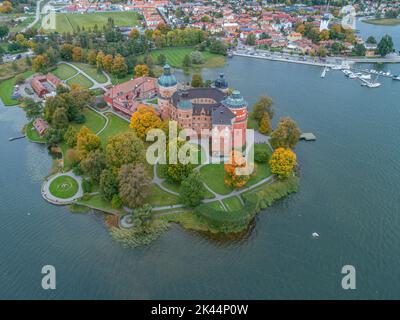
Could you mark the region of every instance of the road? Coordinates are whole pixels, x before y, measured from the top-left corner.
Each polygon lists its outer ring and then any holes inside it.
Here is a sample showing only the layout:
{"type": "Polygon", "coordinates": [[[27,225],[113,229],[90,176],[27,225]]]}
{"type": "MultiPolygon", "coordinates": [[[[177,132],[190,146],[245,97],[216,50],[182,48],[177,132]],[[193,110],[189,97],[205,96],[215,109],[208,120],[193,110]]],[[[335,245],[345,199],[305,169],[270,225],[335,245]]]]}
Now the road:
{"type": "Polygon", "coordinates": [[[35,20],[30,24],[26,27],[21,30],[21,32],[25,32],[27,30],[31,28],[39,21],[40,17],[40,13],[41,3],[45,0],[38,0],[36,4],[36,13],[35,20]]]}

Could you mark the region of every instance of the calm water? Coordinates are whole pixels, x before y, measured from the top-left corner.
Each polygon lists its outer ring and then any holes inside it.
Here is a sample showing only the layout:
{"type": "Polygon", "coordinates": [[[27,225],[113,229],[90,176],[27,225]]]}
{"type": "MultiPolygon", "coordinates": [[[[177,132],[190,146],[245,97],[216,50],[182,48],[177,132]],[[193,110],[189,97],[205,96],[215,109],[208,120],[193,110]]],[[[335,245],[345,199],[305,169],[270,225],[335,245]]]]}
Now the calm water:
{"type": "MultiPolygon", "coordinates": [[[[274,99],[277,112],[275,120],[282,116],[291,115],[303,130],[315,133],[318,139],[315,143],[300,142],[296,149],[301,167],[301,191],[258,215],[254,228],[247,238],[233,243],[219,243],[174,226],[157,241],[145,248],[125,249],[111,240],[99,214],[72,214],[66,209],[49,205],[41,199],[40,188],[43,177],[47,175],[51,166],[51,160],[44,147],[21,140],[9,142],[8,138],[18,134],[25,121],[23,112],[17,108],[0,107],[0,162],[1,166],[0,185],[0,298],[158,298],[162,299],[201,298],[265,299],[270,298],[400,298],[400,234],[400,208],[399,203],[400,169],[400,147],[398,140],[400,133],[400,83],[382,79],[383,87],[375,90],[361,87],[356,81],[348,80],[340,72],[329,72],[325,80],[320,78],[321,68],[235,57],[223,69],[231,86],[240,89],[251,104],[261,93],[268,93],[274,99]],[[41,289],[41,267],[48,263],[57,268],[57,291],[47,292],[41,289]],[[350,292],[341,289],[341,267],[347,263],[357,268],[357,290],[350,292]],[[310,234],[315,231],[320,234],[319,240],[313,240],[310,234]]],[[[221,70],[204,72],[204,78],[215,78],[221,70]]],[[[391,71],[400,73],[400,66],[390,66],[391,71]]]]}

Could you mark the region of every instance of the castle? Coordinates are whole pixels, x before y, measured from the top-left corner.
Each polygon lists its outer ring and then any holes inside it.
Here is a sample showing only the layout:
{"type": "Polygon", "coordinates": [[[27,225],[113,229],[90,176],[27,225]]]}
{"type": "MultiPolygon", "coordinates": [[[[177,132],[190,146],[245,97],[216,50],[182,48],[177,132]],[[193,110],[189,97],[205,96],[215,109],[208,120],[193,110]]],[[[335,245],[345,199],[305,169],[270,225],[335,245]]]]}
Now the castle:
{"type": "Polygon", "coordinates": [[[162,119],[170,119],[176,121],[183,129],[192,129],[198,134],[208,132],[211,139],[213,155],[223,155],[229,153],[232,148],[242,148],[246,143],[246,135],[248,112],[248,106],[239,91],[234,91],[228,96],[228,85],[224,78],[223,74],[215,81],[213,87],[207,88],[178,88],[178,83],[175,75],[171,73],[170,67],[166,65],[163,73],[158,80],[158,108],[162,119]]]}

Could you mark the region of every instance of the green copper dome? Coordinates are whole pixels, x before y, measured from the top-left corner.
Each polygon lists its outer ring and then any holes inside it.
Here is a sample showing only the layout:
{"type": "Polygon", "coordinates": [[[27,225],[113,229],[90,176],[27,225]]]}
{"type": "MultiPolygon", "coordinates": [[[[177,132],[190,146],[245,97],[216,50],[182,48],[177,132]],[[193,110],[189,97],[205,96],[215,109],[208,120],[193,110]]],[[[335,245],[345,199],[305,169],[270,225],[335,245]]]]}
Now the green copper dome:
{"type": "Polygon", "coordinates": [[[177,83],[177,81],[175,75],[171,74],[171,69],[169,65],[165,65],[164,68],[164,72],[158,80],[158,84],[163,87],[172,87],[176,85],[177,83]]]}
{"type": "Polygon", "coordinates": [[[193,107],[193,106],[190,100],[183,100],[178,103],[178,107],[179,109],[183,109],[187,110],[188,109],[192,109],[193,107]]]}
{"type": "Polygon", "coordinates": [[[231,95],[221,102],[223,105],[229,108],[242,108],[247,107],[247,103],[243,98],[239,91],[235,90],[234,90],[231,95]]]}

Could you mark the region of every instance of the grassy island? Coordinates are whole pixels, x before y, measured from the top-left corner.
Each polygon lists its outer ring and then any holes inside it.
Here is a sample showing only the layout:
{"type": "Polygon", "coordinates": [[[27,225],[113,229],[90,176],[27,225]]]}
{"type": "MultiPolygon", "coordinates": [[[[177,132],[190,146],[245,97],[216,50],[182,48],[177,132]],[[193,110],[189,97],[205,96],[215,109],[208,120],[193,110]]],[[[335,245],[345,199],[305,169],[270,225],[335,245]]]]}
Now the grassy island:
{"type": "Polygon", "coordinates": [[[369,19],[361,20],[364,22],[369,24],[380,25],[389,26],[393,26],[400,25],[400,19],[398,18],[383,18],[381,19],[369,19]]]}

